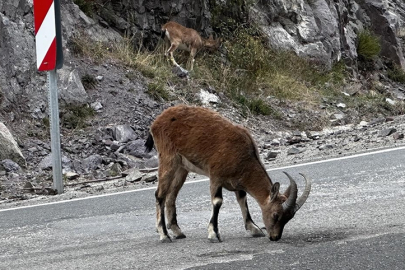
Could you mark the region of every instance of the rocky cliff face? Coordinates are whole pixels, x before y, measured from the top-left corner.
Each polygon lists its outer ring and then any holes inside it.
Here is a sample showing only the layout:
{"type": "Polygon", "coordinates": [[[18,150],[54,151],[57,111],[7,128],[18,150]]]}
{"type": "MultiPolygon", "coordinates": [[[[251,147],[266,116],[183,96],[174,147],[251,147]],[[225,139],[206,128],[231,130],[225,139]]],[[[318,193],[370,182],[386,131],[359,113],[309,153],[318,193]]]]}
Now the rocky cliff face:
{"type": "Polygon", "coordinates": [[[299,55],[304,56],[325,64],[329,66],[340,59],[355,60],[357,56],[356,46],[357,42],[357,34],[364,29],[369,29],[380,37],[382,48],[381,55],[393,61],[404,69],[405,64],[400,43],[398,38],[403,27],[403,13],[405,5],[402,1],[359,0],[355,1],[349,0],[312,0],[308,1],[300,0],[285,1],[279,0],[277,1],[260,1],[252,10],[252,16],[258,21],[263,32],[267,34],[270,44],[277,48],[293,50],[299,55]]]}
{"type": "MultiPolygon", "coordinates": [[[[145,46],[154,48],[159,38],[161,25],[169,19],[173,19],[206,35],[213,32],[210,21],[216,13],[212,10],[215,2],[215,9],[222,8],[232,16],[245,17],[258,24],[267,37],[271,46],[281,49],[293,50],[297,54],[329,67],[335,62],[343,59],[353,62],[357,57],[356,47],[358,31],[368,28],[381,37],[382,55],[405,69],[405,64],[400,39],[404,33],[405,3],[400,0],[289,0],[256,1],[243,8],[236,9],[238,13],[244,12],[246,16],[236,15],[228,6],[237,5],[243,1],[226,1],[219,3],[212,1],[109,1],[101,7],[97,6],[94,20],[89,18],[70,0],[61,1],[64,45],[77,31],[82,31],[92,39],[113,42],[125,34],[136,37],[138,42],[142,41],[145,46]]],[[[32,117],[43,117],[46,106],[46,75],[36,72],[35,59],[32,2],[25,0],[3,0],[0,4],[0,109],[14,114],[27,113],[32,117]]],[[[86,94],[80,83],[76,69],[69,65],[70,52],[65,50],[65,67],[61,71],[61,99],[67,103],[86,102],[86,94]]],[[[217,16],[216,21],[222,19],[217,16]]]]}
{"type": "Polygon", "coordinates": [[[381,55],[393,61],[404,69],[405,63],[399,38],[403,30],[405,4],[399,0],[286,0],[256,1],[252,4],[246,4],[244,8],[236,8],[236,13],[232,6],[243,6],[242,1],[233,1],[229,0],[218,3],[214,1],[201,1],[197,2],[181,1],[175,3],[171,1],[122,1],[118,4],[109,3],[100,14],[103,18],[104,24],[112,27],[123,33],[133,35],[143,40],[144,44],[153,48],[157,41],[157,37],[160,31],[160,26],[168,20],[173,19],[206,35],[212,32],[212,19],[217,22],[231,17],[246,18],[258,24],[263,32],[267,35],[270,45],[276,48],[291,50],[304,57],[308,57],[316,62],[324,64],[329,67],[335,62],[343,58],[351,62],[357,58],[357,34],[364,29],[369,29],[381,38],[382,51],[381,55]],[[217,9],[223,9],[220,15],[227,15],[224,17],[218,17],[217,9]]]}

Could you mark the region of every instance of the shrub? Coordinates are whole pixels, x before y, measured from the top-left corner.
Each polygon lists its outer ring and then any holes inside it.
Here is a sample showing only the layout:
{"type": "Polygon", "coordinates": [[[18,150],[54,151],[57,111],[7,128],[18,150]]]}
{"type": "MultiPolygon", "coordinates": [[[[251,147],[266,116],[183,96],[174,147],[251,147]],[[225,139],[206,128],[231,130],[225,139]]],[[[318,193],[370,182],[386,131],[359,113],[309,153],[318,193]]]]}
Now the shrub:
{"type": "Polygon", "coordinates": [[[388,70],[387,74],[390,79],[397,82],[401,83],[405,83],[405,72],[402,68],[398,66],[394,66],[393,68],[388,70]]]}
{"type": "Polygon", "coordinates": [[[97,81],[94,77],[94,76],[87,74],[85,74],[81,79],[81,81],[83,85],[86,90],[94,89],[97,83],[97,81]]]}
{"type": "Polygon", "coordinates": [[[147,93],[154,99],[158,101],[163,100],[169,100],[169,94],[165,89],[163,84],[159,83],[149,83],[147,93]]]}
{"type": "Polygon", "coordinates": [[[64,127],[73,129],[86,127],[86,120],[90,117],[94,116],[95,112],[94,109],[87,105],[67,105],[64,109],[65,112],[61,115],[61,122],[64,127]]]}
{"type": "Polygon", "coordinates": [[[95,1],[93,0],[73,0],[73,1],[87,16],[92,17],[93,17],[95,10],[95,1]]]}
{"type": "Polygon", "coordinates": [[[381,47],[379,38],[368,30],[364,30],[359,33],[358,38],[358,43],[357,50],[358,56],[362,59],[367,60],[371,60],[378,56],[381,50],[381,47]]]}

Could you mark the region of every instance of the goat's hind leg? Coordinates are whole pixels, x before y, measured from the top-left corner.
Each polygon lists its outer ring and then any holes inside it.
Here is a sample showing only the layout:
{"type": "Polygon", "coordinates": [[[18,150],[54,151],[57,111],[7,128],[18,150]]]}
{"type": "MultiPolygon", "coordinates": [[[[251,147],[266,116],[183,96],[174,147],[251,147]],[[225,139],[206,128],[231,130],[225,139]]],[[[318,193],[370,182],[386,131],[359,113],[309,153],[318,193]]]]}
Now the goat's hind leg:
{"type": "Polygon", "coordinates": [[[235,193],[242,212],[243,217],[245,225],[245,229],[250,231],[251,235],[254,237],[262,237],[266,235],[263,232],[253,221],[250,214],[247,203],[247,196],[246,192],[241,190],[242,191],[236,191],[235,193]]]}
{"type": "Polygon", "coordinates": [[[160,188],[158,186],[158,188],[155,193],[156,201],[156,224],[157,232],[159,233],[161,242],[171,242],[171,239],[168,233],[165,220],[165,203],[166,197],[167,196],[162,193],[160,188]]]}
{"type": "Polygon", "coordinates": [[[171,184],[169,193],[166,200],[166,211],[168,223],[167,228],[171,229],[174,234],[176,239],[186,238],[186,237],[179,227],[177,222],[176,205],[176,199],[178,194],[186,179],[188,172],[186,169],[179,167],[176,172],[171,184]]]}
{"type": "Polygon", "coordinates": [[[165,207],[167,198],[170,193],[171,182],[173,181],[175,174],[177,168],[173,166],[173,159],[170,163],[160,159],[159,162],[160,162],[158,174],[159,176],[158,183],[158,187],[155,193],[156,201],[156,224],[157,230],[160,235],[160,242],[171,242],[171,239],[168,233],[166,225],[165,212],[165,207]]]}

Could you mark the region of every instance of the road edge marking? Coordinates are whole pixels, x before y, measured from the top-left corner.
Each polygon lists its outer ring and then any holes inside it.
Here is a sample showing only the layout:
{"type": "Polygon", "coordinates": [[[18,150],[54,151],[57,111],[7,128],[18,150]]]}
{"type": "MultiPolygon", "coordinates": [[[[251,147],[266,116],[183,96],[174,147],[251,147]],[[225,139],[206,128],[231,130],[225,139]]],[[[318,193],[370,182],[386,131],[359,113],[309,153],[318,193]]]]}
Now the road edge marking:
{"type": "MultiPolygon", "coordinates": [[[[309,162],[285,166],[266,169],[267,172],[279,170],[284,170],[290,168],[295,168],[297,167],[314,165],[324,163],[361,157],[371,155],[386,153],[395,151],[404,150],[405,146],[401,146],[399,147],[376,150],[377,151],[368,152],[352,155],[347,156],[328,159],[309,162]]],[[[24,206],[12,207],[13,208],[0,209],[0,213],[3,212],[10,211],[19,210],[37,207],[51,205],[73,202],[84,200],[94,199],[99,198],[124,194],[130,193],[139,192],[156,189],[155,185],[154,187],[143,188],[139,189],[117,192],[105,194],[97,195],[91,195],[87,197],[70,199],[52,202],[24,206]]],[[[204,178],[198,180],[190,181],[186,181],[185,184],[190,184],[208,181],[208,178],[204,178]]]]}

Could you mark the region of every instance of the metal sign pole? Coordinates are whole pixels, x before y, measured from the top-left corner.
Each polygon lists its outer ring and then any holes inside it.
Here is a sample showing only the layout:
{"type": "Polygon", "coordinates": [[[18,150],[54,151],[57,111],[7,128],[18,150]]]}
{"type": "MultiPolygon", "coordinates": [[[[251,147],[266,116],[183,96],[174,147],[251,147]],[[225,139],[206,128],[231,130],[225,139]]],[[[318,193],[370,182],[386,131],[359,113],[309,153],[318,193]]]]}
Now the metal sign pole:
{"type": "Polygon", "coordinates": [[[61,153],[60,140],[59,117],[58,99],[57,78],[56,69],[54,70],[48,71],[49,93],[49,101],[51,136],[52,168],[53,166],[53,183],[54,189],[56,189],[58,194],[62,194],[64,190],[62,175],[61,153]]]}

